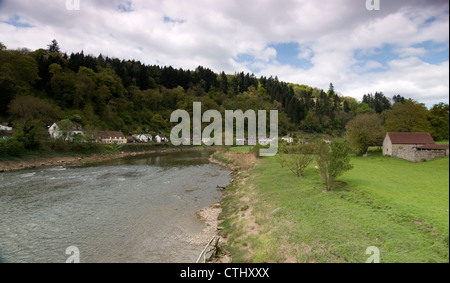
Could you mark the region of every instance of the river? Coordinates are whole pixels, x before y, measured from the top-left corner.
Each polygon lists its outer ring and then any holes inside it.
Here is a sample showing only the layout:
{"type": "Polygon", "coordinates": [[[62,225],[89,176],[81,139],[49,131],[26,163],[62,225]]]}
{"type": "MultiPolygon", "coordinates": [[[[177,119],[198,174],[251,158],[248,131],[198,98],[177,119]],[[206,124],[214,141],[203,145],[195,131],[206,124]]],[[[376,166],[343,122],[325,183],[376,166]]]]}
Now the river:
{"type": "Polygon", "coordinates": [[[80,262],[121,263],[142,263],[151,262],[174,263],[195,262],[204,246],[189,244],[189,239],[201,233],[206,224],[196,216],[196,212],[220,201],[222,192],[216,186],[227,186],[231,179],[229,171],[218,165],[209,163],[210,151],[185,151],[125,158],[87,165],[77,165],[0,173],[0,261],[26,263],[64,263],[72,254],[66,254],[67,247],[77,247],[80,262]]]}

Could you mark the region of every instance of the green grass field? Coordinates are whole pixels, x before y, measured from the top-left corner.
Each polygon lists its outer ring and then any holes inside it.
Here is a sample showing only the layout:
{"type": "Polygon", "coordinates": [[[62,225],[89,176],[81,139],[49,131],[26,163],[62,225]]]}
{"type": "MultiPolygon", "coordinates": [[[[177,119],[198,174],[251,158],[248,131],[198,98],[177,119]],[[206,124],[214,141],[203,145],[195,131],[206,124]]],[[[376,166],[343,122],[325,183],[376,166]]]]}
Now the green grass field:
{"type": "MultiPolygon", "coordinates": [[[[222,202],[223,233],[228,237],[227,248],[235,262],[365,262],[370,255],[366,255],[366,249],[372,245],[379,249],[381,262],[449,262],[448,236],[449,232],[449,159],[445,158],[429,162],[411,163],[403,160],[384,157],[379,153],[373,153],[368,157],[352,157],[352,163],[355,168],[341,176],[332,192],[326,192],[318,173],[312,164],[305,170],[303,178],[298,178],[287,168],[281,168],[275,158],[262,158],[258,166],[248,172],[243,172],[237,177],[239,181],[230,186],[222,202]]],[[[238,151],[244,152],[249,149],[237,148],[238,151]]]]}

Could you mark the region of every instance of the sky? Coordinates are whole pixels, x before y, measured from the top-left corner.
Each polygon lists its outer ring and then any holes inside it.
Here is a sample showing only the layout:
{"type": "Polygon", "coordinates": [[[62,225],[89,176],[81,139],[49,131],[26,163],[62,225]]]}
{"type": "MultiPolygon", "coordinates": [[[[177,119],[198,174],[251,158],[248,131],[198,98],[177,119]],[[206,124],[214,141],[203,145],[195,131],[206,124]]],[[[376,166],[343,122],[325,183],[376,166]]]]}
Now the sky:
{"type": "Polygon", "coordinates": [[[225,0],[0,0],[0,40],[8,49],[27,48],[33,50],[47,47],[53,39],[57,39],[62,52],[72,53],[83,50],[84,54],[101,55],[123,59],[135,59],[147,64],[195,70],[198,65],[209,68],[218,73],[224,71],[229,74],[242,71],[265,77],[276,76],[282,81],[303,84],[327,90],[331,82],[341,95],[353,97],[361,101],[363,94],[382,92],[388,97],[399,95],[424,103],[429,107],[440,102],[449,103],[449,2],[445,0],[225,0]]]}

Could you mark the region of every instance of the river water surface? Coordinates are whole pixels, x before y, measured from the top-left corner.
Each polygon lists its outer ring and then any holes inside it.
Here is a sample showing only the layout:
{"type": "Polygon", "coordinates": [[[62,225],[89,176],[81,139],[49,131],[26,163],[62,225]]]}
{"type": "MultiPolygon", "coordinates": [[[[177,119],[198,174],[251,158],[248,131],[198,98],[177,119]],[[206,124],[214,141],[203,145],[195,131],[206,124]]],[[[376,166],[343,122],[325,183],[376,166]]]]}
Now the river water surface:
{"type": "Polygon", "coordinates": [[[220,201],[221,193],[216,186],[227,186],[231,179],[229,171],[219,166],[208,162],[209,151],[186,151],[175,153],[159,154],[114,160],[95,164],[46,168],[12,172],[0,173],[0,261],[11,262],[64,262],[71,256],[66,254],[66,249],[71,246],[77,247],[80,253],[80,262],[195,262],[204,246],[190,245],[188,239],[197,236],[205,227],[205,223],[196,216],[197,211],[220,201]]]}

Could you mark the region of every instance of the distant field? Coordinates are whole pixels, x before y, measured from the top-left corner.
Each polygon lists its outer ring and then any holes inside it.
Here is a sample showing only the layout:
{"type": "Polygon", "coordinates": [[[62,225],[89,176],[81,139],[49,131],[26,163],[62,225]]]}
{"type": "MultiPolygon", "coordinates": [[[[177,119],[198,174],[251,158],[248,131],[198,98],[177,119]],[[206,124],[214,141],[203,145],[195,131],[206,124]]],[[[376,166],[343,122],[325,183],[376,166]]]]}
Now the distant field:
{"type": "Polygon", "coordinates": [[[333,192],[326,192],[313,164],[306,170],[303,178],[299,179],[287,168],[281,168],[275,158],[262,158],[259,165],[252,170],[239,176],[240,181],[229,187],[227,196],[223,200],[223,233],[228,236],[228,248],[235,262],[365,262],[369,255],[365,254],[367,247],[374,246],[380,250],[381,262],[449,262],[449,158],[416,164],[398,159],[382,157],[380,153],[373,153],[368,157],[352,157],[354,168],[341,177],[333,192]]]}

